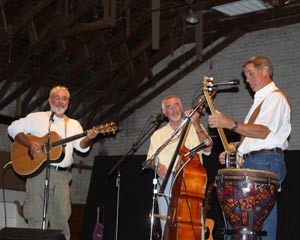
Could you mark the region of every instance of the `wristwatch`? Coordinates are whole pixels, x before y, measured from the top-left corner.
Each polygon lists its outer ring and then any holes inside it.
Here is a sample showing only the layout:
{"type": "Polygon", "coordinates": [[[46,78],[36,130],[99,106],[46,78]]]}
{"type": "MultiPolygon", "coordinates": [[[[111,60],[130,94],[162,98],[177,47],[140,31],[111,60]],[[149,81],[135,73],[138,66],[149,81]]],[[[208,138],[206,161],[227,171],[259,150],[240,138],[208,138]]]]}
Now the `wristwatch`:
{"type": "Polygon", "coordinates": [[[234,122],[231,129],[232,130],[234,131],[237,130],[238,126],[238,123],[239,122],[235,121],[234,122]]]}

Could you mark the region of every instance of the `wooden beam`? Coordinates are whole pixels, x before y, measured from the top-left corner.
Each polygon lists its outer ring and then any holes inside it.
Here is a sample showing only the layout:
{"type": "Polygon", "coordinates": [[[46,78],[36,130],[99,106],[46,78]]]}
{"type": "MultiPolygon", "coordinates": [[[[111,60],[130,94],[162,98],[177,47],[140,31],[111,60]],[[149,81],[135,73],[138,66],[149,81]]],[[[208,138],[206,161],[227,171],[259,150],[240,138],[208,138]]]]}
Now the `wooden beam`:
{"type": "Polygon", "coordinates": [[[198,10],[196,13],[196,17],[198,18],[199,22],[199,23],[195,25],[195,33],[196,51],[196,56],[197,60],[202,61],[202,57],[203,43],[203,12],[202,10],[198,10]]]}
{"type": "Polygon", "coordinates": [[[152,0],[152,37],[152,49],[157,50],[159,49],[160,31],[160,0],[152,0]]]}

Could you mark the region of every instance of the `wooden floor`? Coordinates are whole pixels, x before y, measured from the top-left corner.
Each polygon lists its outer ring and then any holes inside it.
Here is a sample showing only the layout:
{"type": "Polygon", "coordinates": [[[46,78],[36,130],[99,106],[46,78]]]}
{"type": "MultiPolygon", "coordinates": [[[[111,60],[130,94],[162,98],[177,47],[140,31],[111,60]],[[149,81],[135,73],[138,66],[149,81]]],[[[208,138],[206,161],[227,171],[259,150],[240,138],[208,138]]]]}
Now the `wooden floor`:
{"type": "Polygon", "coordinates": [[[70,228],[71,234],[71,240],[81,240],[82,227],[84,216],[84,212],[85,204],[72,204],[72,214],[69,221],[70,228]]]}

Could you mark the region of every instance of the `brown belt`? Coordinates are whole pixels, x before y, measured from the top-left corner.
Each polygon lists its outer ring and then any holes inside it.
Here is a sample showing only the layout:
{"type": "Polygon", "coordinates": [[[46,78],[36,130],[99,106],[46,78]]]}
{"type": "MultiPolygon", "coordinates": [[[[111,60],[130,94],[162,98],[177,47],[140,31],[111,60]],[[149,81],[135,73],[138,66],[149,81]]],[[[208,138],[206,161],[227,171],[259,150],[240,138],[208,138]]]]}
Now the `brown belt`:
{"type": "Polygon", "coordinates": [[[281,148],[275,147],[277,148],[267,149],[263,149],[255,151],[252,151],[248,153],[243,155],[243,159],[245,159],[249,157],[254,156],[256,154],[264,152],[270,152],[277,153],[281,153],[283,152],[281,148]]]}

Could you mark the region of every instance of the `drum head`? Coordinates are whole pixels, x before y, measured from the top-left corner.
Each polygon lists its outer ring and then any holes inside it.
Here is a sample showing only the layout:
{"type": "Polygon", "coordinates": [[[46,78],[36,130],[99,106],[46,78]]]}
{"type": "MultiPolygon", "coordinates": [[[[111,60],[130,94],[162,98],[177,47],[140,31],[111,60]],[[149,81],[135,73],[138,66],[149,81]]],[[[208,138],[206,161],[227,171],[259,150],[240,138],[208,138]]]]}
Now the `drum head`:
{"type": "Polygon", "coordinates": [[[253,181],[257,183],[270,183],[278,185],[280,185],[279,176],[275,173],[261,170],[257,170],[245,168],[224,168],[226,169],[222,169],[218,170],[218,175],[216,176],[216,180],[218,181],[223,179],[224,180],[239,180],[237,181],[244,180],[253,181]]]}

